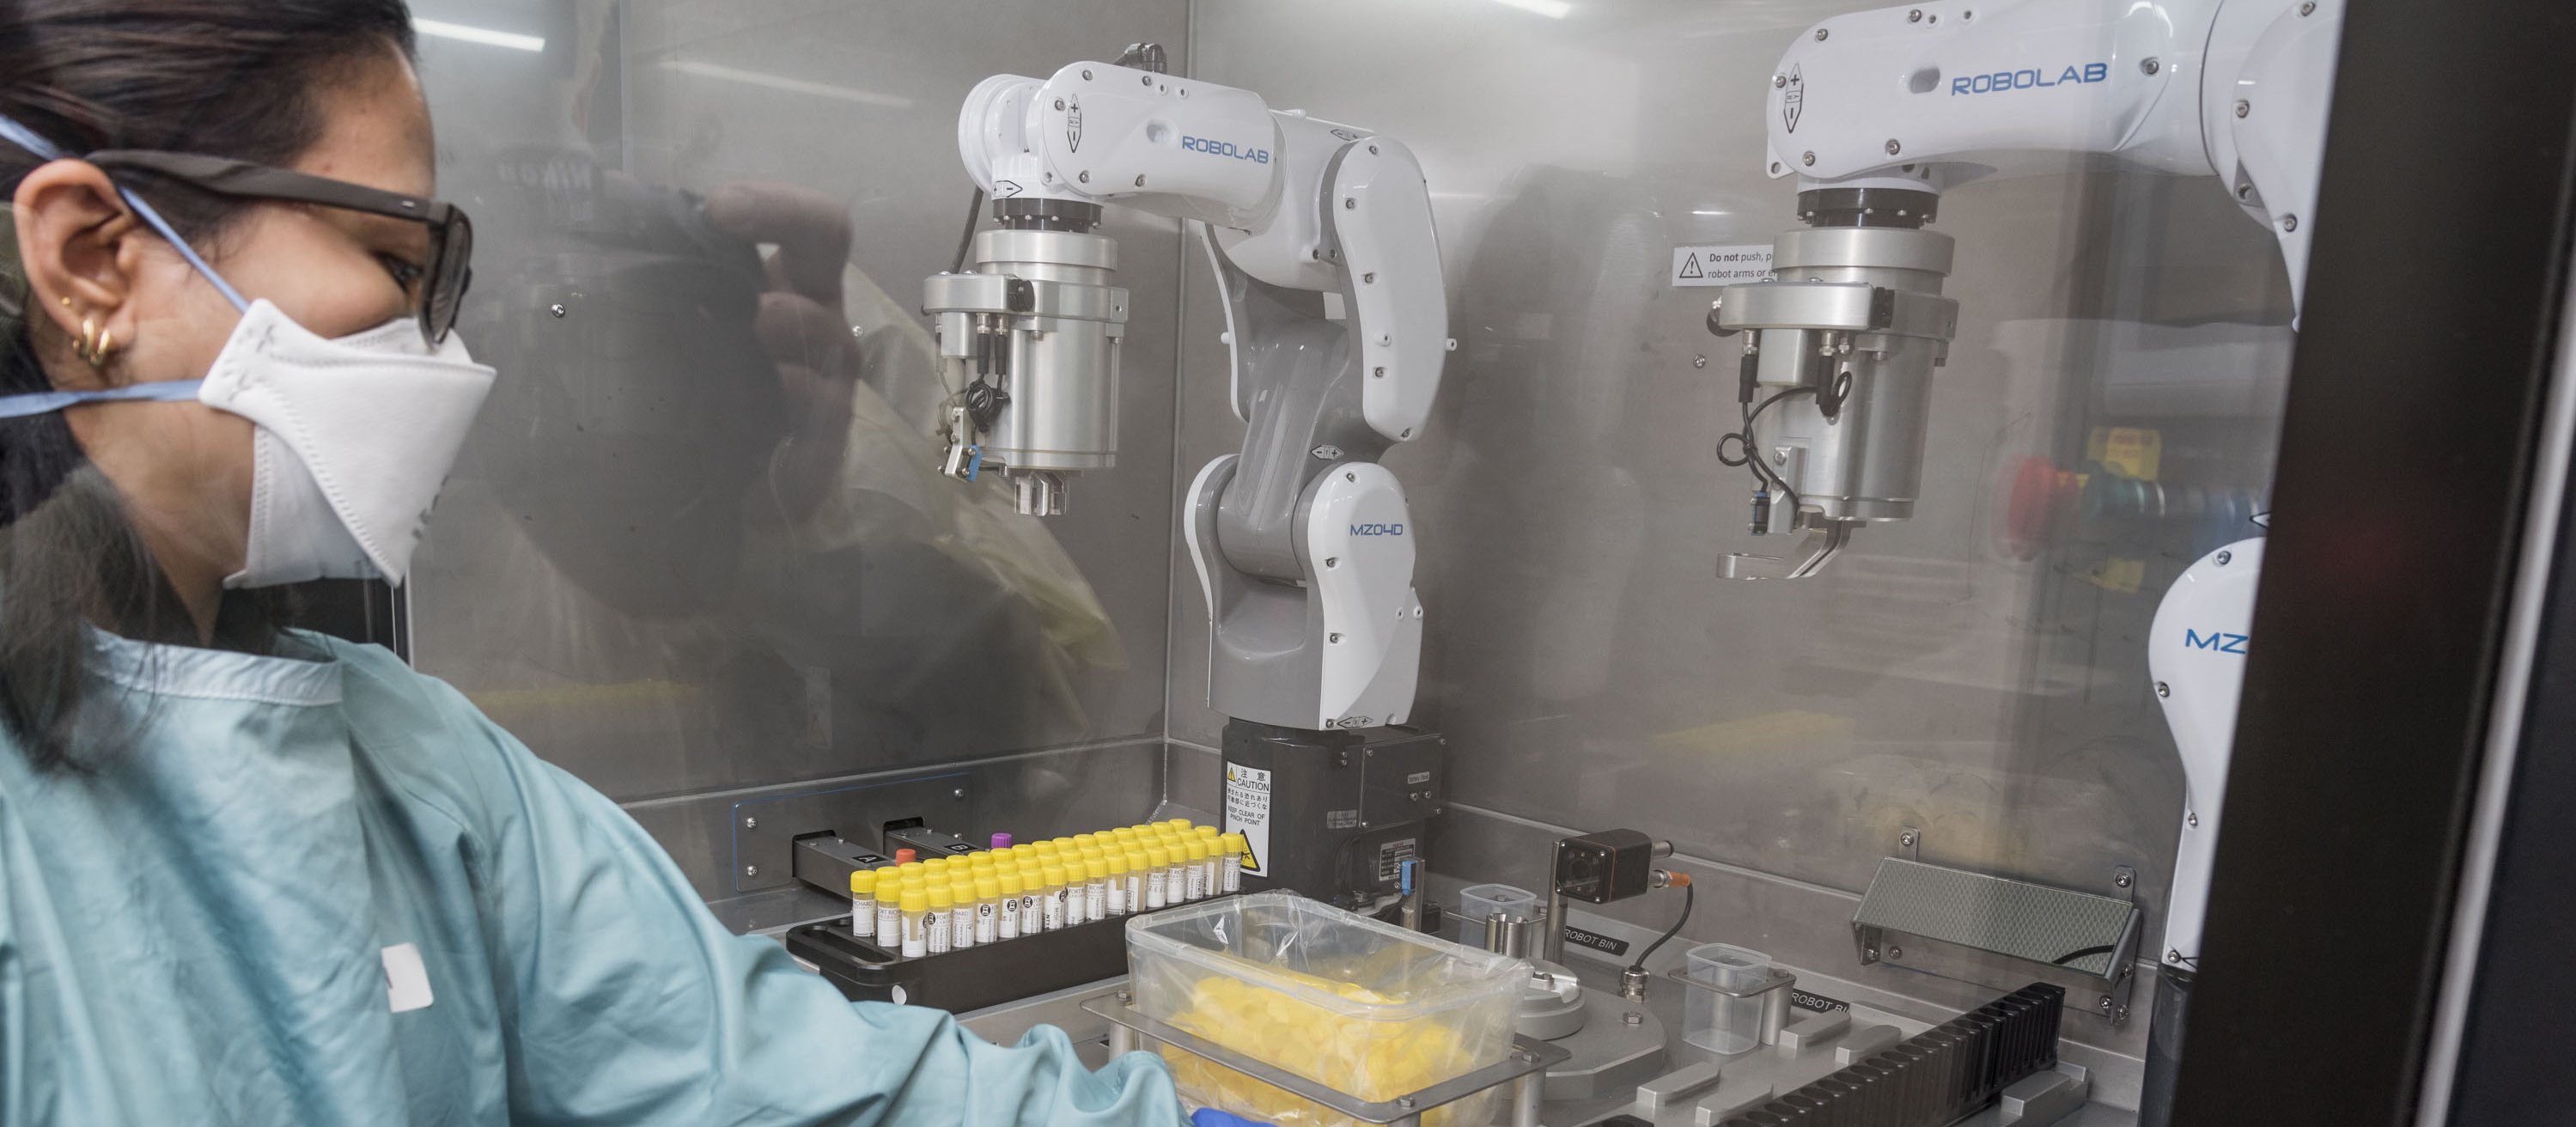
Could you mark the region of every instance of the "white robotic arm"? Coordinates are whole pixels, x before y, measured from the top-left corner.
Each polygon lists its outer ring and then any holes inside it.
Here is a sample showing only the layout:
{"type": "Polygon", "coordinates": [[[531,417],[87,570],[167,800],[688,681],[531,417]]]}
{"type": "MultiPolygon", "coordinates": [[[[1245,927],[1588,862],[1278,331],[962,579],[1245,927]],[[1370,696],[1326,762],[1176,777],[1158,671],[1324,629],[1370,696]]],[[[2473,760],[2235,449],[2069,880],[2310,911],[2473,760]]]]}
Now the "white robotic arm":
{"type": "Polygon", "coordinates": [[[969,479],[996,465],[1016,484],[1023,512],[1060,513],[1065,475],[1115,463],[1118,354],[1128,307],[1126,291],[1113,287],[1115,243],[1092,232],[1109,202],[1198,224],[1227,301],[1234,411],[1249,424],[1244,452],[1213,461],[1196,479],[1184,531],[1212,617],[1210,704],[1234,718],[1301,730],[1368,728],[1405,720],[1413,700],[1423,611],[1412,589],[1413,533],[1402,489],[1375,458],[1425,427],[1449,348],[1445,286],[1422,169],[1404,144],[1363,129],[1270,109],[1255,93],[1116,64],[1081,62],[1042,80],[1010,75],[988,78],[969,95],[959,118],[960,153],[1001,225],[973,236],[973,270],[931,277],[926,302],[960,393],[948,416],[946,471],[969,479]]]}
{"type": "Polygon", "coordinates": [[[2296,300],[2301,296],[2343,0],[1948,0],[1834,16],[1795,39],[1769,83],[1767,172],[1798,179],[1804,229],[1782,234],[1774,253],[1775,281],[1726,287],[1708,318],[1713,332],[1743,335],[1745,425],[1723,455],[1755,476],[1755,532],[1813,531],[1804,559],[1782,571],[1773,557],[1736,556],[1727,573],[1738,578],[1800,577],[1816,573],[1861,523],[1909,518],[1916,496],[1931,377],[1955,331],[1957,303],[1940,295],[1953,243],[1928,230],[1946,189],[1980,177],[2058,171],[2084,157],[2178,175],[2217,175],[2235,200],[2277,237],[2296,300]]]}

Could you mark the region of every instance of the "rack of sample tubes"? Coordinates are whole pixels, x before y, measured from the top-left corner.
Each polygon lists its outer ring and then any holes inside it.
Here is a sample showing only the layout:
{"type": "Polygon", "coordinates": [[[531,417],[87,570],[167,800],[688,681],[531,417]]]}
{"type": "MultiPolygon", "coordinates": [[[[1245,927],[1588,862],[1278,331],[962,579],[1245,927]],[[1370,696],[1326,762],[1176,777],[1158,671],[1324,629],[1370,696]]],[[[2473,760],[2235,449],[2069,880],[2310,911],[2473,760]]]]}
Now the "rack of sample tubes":
{"type": "Polygon", "coordinates": [[[934,1005],[957,1012],[1114,976],[1126,969],[1122,928],[1125,917],[1239,892],[1247,843],[1242,836],[1176,819],[1029,842],[996,833],[988,849],[921,858],[910,848],[896,849],[890,865],[853,870],[849,879],[852,913],[849,920],[798,927],[786,936],[790,952],[831,979],[849,996],[934,1005]]]}

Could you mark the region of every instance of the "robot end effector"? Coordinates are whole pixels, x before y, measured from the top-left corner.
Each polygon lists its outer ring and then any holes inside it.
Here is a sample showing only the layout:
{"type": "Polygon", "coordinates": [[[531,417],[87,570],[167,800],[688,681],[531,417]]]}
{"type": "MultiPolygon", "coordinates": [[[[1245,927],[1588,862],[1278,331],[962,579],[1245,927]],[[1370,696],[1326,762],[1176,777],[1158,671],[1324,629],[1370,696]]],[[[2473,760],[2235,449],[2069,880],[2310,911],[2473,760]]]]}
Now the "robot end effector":
{"type": "Polygon", "coordinates": [[[2316,192],[2343,0],[2165,0],[2143,5],[2086,0],[2023,0],[1880,9],[1830,18],[1795,40],[1769,81],[1769,174],[1800,177],[1799,215],[1809,226],[1778,237],[1771,280],[1725,287],[1707,318],[1711,332],[1744,337],[1739,382],[1743,427],[1720,440],[1719,459],[1754,476],[1753,532],[1813,531],[1801,562],[1739,554],[1721,570],[1729,578],[1795,578],[1816,574],[1863,522],[1908,519],[1918,492],[1933,369],[1944,364],[1959,306],[1940,292],[1951,265],[1953,240],[1930,231],[1944,188],[1989,175],[2063,170],[2069,156],[2091,156],[2166,174],[2218,176],[2245,211],[2275,234],[2298,302],[2316,192]]]}

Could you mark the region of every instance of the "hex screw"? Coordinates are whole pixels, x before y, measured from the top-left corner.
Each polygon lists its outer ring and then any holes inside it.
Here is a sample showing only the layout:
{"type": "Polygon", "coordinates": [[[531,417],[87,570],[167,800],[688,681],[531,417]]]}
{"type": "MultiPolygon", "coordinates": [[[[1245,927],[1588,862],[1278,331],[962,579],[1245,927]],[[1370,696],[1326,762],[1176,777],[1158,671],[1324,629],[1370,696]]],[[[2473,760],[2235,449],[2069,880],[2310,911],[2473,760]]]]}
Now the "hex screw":
{"type": "Polygon", "coordinates": [[[1059,98],[1054,100],[1053,105],[1053,109],[1057,111],[1062,111],[1067,108],[1064,100],[1059,98]]]}
{"type": "Polygon", "coordinates": [[[1901,146],[1898,140],[1891,138],[1885,144],[1885,150],[1887,154],[1892,156],[1897,155],[1901,152],[1901,146]]]}
{"type": "Polygon", "coordinates": [[[2314,0],[2303,0],[2298,13],[2303,17],[2313,14],[2316,7],[2314,0]]]}
{"type": "Polygon", "coordinates": [[[2191,827],[2197,828],[2199,821],[2196,812],[2187,813],[2187,824],[2191,827]]]}
{"type": "Polygon", "coordinates": [[[1811,166],[1815,163],[1815,154],[1811,151],[1806,151],[1801,158],[1804,165],[1811,166]]]}
{"type": "Polygon", "coordinates": [[[2169,949],[2166,956],[2167,961],[2178,962],[2182,959],[2178,949],[2169,949]]]}
{"type": "Polygon", "coordinates": [[[2135,881],[2132,873],[2122,872],[2115,876],[2115,886],[2124,889],[2131,887],[2135,881]]]}
{"type": "Polygon", "coordinates": [[[1787,76],[1784,74],[1775,73],[1772,84],[1775,88],[1783,88],[1787,83],[1787,76]]]}
{"type": "Polygon", "coordinates": [[[2215,554],[2214,563],[2219,566],[2224,566],[2230,563],[2232,559],[2232,552],[2223,550],[2215,554]]]}
{"type": "Polygon", "coordinates": [[[1708,361],[1706,355],[1698,355],[1694,357],[1693,364],[1694,368],[1703,369],[1707,367],[1708,361]]]}
{"type": "Polygon", "coordinates": [[[1911,23],[1919,23],[1923,18],[1923,12],[1919,9],[1914,9],[1909,11],[1907,20],[1911,23]]]}
{"type": "Polygon", "coordinates": [[[746,816],[743,820],[743,828],[747,830],[753,830],[758,828],[758,822],[756,817],[746,816]]]}
{"type": "Polygon", "coordinates": [[[2250,102],[2246,100],[2239,100],[2234,103],[2234,110],[2235,116],[2241,119],[2250,116],[2250,102]]]}
{"type": "Polygon", "coordinates": [[[1900,835],[1900,846],[1907,848],[1913,848],[1917,843],[1917,837],[1916,833],[1909,831],[1900,835]]]}
{"type": "Polygon", "coordinates": [[[1081,72],[1081,76],[1085,81],[1089,81],[1093,79],[1093,72],[1087,69],[1081,72]]]}
{"type": "Polygon", "coordinates": [[[560,319],[564,318],[569,314],[566,306],[560,303],[556,303],[549,306],[549,311],[553,317],[560,319]]]}
{"type": "Polygon", "coordinates": [[[1086,170],[1078,173],[1078,181],[1082,183],[1088,183],[1091,178],[1089,172],[1086,170]]]}
{"type": "Polygon", "coordinates": [[[1901,959],[1902,955],[1901,948],[1893,945],[1887,947],[1886,958],[1892,961],[1901,959]]]}
{"type": "Polygon", "coordinates": [[[967,791],[961,787],[952,790],[952,799],[959,801],[964,801],[967,797],[967,791]]]}
{"type": "Polygon", "coordinates": [[[2159,698],[2166,698],[2170,696],[2170,688],[2167,683],[2159,681],[2154,686],[2156,694],[2159,698]]]}
{"type": "Polygon", "coordinates": [[[2140,67],[2143,73],[2150,75],[2156,74],[2160,71],[2161,65],[2159,59],[2152,57],[2141,60],[2140,67]]]}
{"type": "Polygon", "coordinates": [[[747,878],[756,878],[759,873],[757,865],[746,865],[744,868],[744,876],[747,878]]]}
{"type": "Polygon", "coordinates": [[[2298,229],[2299,221],[2295,214],[2283,215],[2281,222],[2284,232],[2294,232],[2298,229]]]}
{"type": "Polygon", "coordinates": [[[1829,32],[1827,28],[1818,27],[1814,33],[1814,39],[1819,42],[1824,41],[1828,38],[1829,32]]]}
{"type": "Polygon", "coordinates": [[[1146,178],[1145,174],[1138,174],[1133,181],[1135,187],[1141,187],[1145,186],[1146,178]]]}
{"type": "Polygon", "coordinates": [[[1346,210],[1355,210],[1357,206],[1357,201],[1355,197],[1346,197],[1342,203],[1346,210]]]}

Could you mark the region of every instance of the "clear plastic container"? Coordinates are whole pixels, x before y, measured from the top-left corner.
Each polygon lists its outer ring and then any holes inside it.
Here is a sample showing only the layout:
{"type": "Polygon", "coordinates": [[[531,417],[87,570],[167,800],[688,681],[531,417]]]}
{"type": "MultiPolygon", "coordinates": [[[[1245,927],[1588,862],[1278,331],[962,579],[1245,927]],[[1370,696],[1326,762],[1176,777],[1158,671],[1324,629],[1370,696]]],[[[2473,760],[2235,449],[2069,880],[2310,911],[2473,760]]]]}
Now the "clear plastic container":
{"type": "MultiPolygon", "coordinates": [[[[1702,989],[1689,989],[1685,1003],[1686,1039],[1691,1044],[1717,1053],[1741,1053],[1758,1045],[1763,1001],[1760,996],[1737,998],[1702,989]]],[[[1706,944],[1691,948],[1686,954],[1687,974],[1693,979],[1731,990],[1742,990],[1757,986],[1770,978],[1770,958],[1764,953],[1728,944],[1706,944]]]]}
{"type": "MultiPolygon", "coordinates": [[[[1135,917],[1126,931],[1138,1011],[1283,1070],[1371,1102],[1387,1100],[1502,1062],[1510,1050],[1518,991],[1530,973],[1526,961],[1464,948],[1288,893],[1273,891],[1135,917]]],[[[1166,1047],[1181,1094],[1193,1103],[1283,1127],[1347,1124],[1349,1119],[1232,1070],[1166,1047]]],[[[1489,1122],[1499,1090],[1438,1109],[1423,1117],[1426,1124],[1465,1127],[1489,1122]]]]}
{"type": "Polygon", "coordinates": [[[1497,913],[1519,920],[1535,920],[1541,912],[1538,899],[1532,892],[1513,886],[1498,884],[1482,884],[1464,888],[1460,894],[1460,914],[1456,927],[1458,941],[1472,947],[1483,947],[1487,918],[1497,913]]]}

